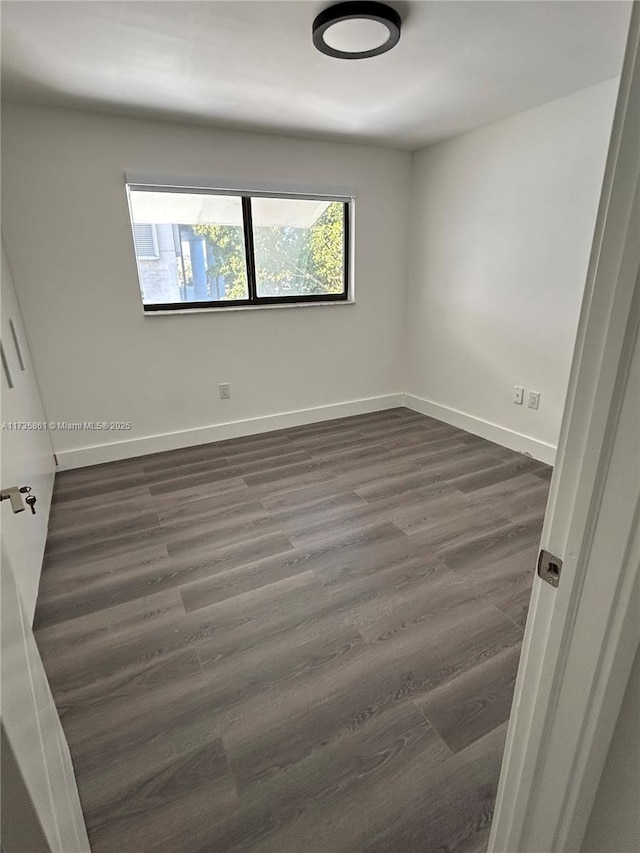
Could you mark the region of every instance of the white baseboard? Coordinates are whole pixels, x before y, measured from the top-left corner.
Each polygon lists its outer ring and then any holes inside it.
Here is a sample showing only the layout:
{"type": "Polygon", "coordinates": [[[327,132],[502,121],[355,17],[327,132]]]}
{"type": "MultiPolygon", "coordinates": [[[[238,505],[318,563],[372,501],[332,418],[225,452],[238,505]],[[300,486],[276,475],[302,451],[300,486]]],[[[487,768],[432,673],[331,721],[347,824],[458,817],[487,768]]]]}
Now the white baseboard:
{"type": "Polygon", "coordinates": [[[408,393],[398,393],[229,422],[176,432],[155,435],[70,450],[56,450],[59,470],[67,470],[150,454],[313,423],[404,406],[519,452],[528,454],[540,461],[554,465],[556,450],[554,446],[474,416],[408,393]]]}
{"type": "Polygon", "coordinates": [[[449,424],[508,448],[529,455],[538,460],[550,465],[555,464],[556,447],[532,437],[514,431],[483,419],[405,392],[404,397],[404,405],[408,408],[449,424]]]}
{"type": "Polygon", "coordinates": [[[176,432],[155,435],[70,450],[56,450],[59,470],[66,470],[171,450],[313,423],[404,406],[404,396],[401,392],[382,396],[345,402],[219,424],[176,432]]]}

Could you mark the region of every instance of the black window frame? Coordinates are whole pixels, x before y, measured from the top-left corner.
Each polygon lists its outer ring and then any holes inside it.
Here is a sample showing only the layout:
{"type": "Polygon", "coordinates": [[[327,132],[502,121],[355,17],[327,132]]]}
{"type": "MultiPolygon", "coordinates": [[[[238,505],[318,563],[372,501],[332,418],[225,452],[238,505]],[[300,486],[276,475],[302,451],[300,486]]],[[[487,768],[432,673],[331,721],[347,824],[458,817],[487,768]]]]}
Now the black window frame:
{"type": "MultiPolygon", "coordinates": [[[[226,195],[241,198],[242,220],[249,299],[199,301],[145,304],[139,267],[138,274],[143,309],[145,313],[215,309],[227,309],[276,305],[288,305],[322,303],[327,304],[346,302],[350,301],[351,279],[351,217],[353,198],[349,197],[308,193],[266,192],[248,192],[214,188],[134,183],[127,183],[127,195],[133,191],[175,193],[197,193],[211,195],[226,195]],[[300,200],[318,200],[342,203],[344,212],[343,245],[343,290],[336,294],[309,294],[260,297],[257,293],[257,286],[253,232],[252,198],[266,198],[300,200]]],[[[129,204],[130,222],[134,234],[134,223],[131,208],[129,204]]]]}

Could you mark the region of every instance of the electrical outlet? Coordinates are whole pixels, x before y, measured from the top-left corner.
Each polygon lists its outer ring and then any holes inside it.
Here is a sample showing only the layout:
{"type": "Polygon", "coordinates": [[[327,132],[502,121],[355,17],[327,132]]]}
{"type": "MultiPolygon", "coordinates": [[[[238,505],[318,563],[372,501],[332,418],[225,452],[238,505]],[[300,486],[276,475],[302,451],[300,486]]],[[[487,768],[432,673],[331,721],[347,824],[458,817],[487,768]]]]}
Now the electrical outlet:
{"type": "Polygon", "coordinates": [[[515,385],[513,389],[512,399],[515,404],[522,405],[524,397],[524,386],[515,385]]]}
{"type": "Polygon", "coordinates": [[[229,399],[231,396],[231,392],[230,383],[219,383],[219,393],[221,399],[229,399]]]}
{"type": "Polygon", "coordinates": [[[539,408],[540,396],[540,392],[530,391],[528,398],[528,408],[537,410],[539,408]]]}

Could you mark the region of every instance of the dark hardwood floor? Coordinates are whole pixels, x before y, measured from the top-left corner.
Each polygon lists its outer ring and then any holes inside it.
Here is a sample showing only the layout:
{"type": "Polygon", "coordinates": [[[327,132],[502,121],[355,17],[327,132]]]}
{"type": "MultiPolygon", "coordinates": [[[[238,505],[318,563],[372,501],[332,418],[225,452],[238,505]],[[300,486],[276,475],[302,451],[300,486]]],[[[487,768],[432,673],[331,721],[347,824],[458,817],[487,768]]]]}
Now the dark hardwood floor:
{"type": "Polygon", "coordinates": [[[533,460],[403,408],[61,473],[57,477],[36,620],[36,636],[71,750],[94,853],[267,853],[473,853],[486,847],[548,486],[549,468],[533,460]]]}

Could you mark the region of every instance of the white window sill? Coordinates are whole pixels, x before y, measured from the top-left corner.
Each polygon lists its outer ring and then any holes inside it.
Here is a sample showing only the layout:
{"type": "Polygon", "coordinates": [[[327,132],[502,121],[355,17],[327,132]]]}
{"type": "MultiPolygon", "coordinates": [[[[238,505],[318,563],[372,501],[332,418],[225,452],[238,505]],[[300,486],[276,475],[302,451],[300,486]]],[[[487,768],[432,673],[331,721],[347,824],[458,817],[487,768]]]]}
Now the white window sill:
{"type": "Polygon", "coordinates": [[[348,299],[346,300],[341,300],[322,302],[281,303],[260,305],[246,305],[223,307],[200,308],[186,309],[175,309],[151,311],[143,310],[144,317],[198,314],[199,313],[221,313],[255,311],[260,311],[274,309],[323,308],[350,305],[355,305],[355,299],[348,299]]]}

